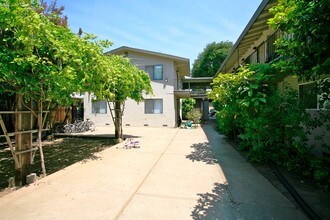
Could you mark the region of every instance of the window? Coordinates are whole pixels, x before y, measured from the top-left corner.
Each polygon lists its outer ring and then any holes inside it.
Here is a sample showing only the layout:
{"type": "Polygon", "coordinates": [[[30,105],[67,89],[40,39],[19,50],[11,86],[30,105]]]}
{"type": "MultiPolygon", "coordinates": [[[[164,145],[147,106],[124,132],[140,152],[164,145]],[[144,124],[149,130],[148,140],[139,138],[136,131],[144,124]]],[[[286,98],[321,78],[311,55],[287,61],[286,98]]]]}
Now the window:
{"type": "Polygon", "coordinates": [[[161,65],[156,65],[152,66],[146,66],[146,72],[149,73],[150,78],[153,80],[162,80],[163,78],[163,66],[161,65]]]}
{"type": "Polygon", "coordinates": [[[162,114],[163,112],[163,100],[161,99],[146,99],[145,102],[145,114],[162,114]]]}
{"type": "Polygon", "coordinates": [[[330,101],[329,97],[330,91],[330,78],[326,78],[316,82],[312,82],[299,85],[299,101],[304,105],[306,109],[330,109],[330,101]]]}
{"type": "Polygon", "coordinates": [[[330,77],[323,79],[319,81],[319,90],[318,88],[319,94],[318,93],[319,102],[319,108],[322,109],[330,109],[330,77]]]}
{"type": "Polygon", "coordinates": [[[107,102],[105,101],[92,101],[92,113],[106,114],[107,112],[107,102]]]}
{"type": "Polygon", "coordinates": [[[303,104],[306,109],[317,109],[317,86],[316,82],[311,83],[303,84],[299,85],[299,101],[303,104]]]}

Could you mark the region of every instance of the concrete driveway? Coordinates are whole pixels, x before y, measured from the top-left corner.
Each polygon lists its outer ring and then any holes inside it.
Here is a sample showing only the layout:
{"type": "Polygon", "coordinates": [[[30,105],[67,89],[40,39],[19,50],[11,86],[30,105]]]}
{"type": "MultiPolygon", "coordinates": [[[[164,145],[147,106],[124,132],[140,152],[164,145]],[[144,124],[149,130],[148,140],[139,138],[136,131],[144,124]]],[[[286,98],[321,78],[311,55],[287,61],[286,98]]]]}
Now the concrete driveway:
{"type": "MultiPolygon", "coordinates": [[[[97,159],[82,163],[77,163],[38,181],[34,184],[0,198],[0,219],[62,219],[181,219],[308,219],[261,175],[250,165],[208,124],[202,128],[192,129],[153,128],[124,128],[124,133],[134,137],[141,142],[141,148],[131,149],[122,149],[122,143],[97,154],[97,159]]],[[[109,132],[99,128],[98,133],[109,132]]]]}

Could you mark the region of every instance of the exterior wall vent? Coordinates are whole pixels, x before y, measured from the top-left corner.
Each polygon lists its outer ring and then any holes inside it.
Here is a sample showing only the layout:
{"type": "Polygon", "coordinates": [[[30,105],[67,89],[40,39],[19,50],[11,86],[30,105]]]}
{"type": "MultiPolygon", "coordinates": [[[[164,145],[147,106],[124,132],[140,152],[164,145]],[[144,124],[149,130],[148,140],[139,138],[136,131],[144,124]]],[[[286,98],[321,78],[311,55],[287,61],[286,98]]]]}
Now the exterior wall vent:
{"type": "Polygon", "coordinates": [[[126,124],[125,126],[130,126],[130,124],[126,124]]]}
{"type": "Polygon", "coordinates": [[[109,126],[111,124],[108,123],[104,124],[109,126]]]}
{"type": "Polygon", "coordinates": [[[146,125],[146,127],[150,125],[146,124],[144,124],[145,127],[146,125]]]}
{"type": "Polygon", "coordinates": [[[167,127],[169,125],[163,124],[163,127],[167,127]]]}

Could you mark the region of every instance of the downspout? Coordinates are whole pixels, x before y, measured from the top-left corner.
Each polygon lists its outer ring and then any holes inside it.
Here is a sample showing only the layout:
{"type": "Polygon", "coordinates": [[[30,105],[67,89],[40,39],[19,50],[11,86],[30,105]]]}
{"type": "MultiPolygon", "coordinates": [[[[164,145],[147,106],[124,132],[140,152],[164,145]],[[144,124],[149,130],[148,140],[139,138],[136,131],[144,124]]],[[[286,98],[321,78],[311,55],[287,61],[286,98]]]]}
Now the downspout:
{"type": "Polygon", "coordinates": [[[177,90],[181,90],[180,87],[180,83],[178,70],[176,70],[177,80],[177,90]]]}

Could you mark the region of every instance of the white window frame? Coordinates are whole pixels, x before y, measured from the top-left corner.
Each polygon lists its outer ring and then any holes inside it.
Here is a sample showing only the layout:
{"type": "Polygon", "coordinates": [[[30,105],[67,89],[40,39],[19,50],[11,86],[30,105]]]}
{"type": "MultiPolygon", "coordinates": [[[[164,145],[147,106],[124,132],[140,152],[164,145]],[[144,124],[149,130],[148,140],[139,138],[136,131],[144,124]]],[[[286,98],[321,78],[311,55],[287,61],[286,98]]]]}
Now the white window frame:
{"type": "MultiPolygon", "coordinates": [[[[320,108],[321,96],[319,93],[318,88],[318,87],[320,83],[320,81],[309,81],[311,82],[302,83],[298,85],[298,91],[299,101],[301,101],[301,86],[312,84],[316,84],[317,88],[316,89],[316,108],[306,108],[306,110],[325,110],[325,108],[320,108]]],[[[329,77],[325,78],[326,79],[329,77]]]]}
{"type": "Polygon", "coordinates": [[[145,99],[145,108],[144,113],[147,114],[163,114],[163,99],[145,99]],[[160,111],[155,111],[158,109],[155,109],[156,105],[155,107],[156,102],[155,104],[156,101],[161,101],[157,104],[161,104],[160,107],[161,105],[160,111]],[[151,108],[148,109],[148,106],[149,108],[151,104],[152,105],[151,108]]]}
{"type": "Polygon", "coordinates": [[[161,64],[157,64],[159,65],[149,65],[145,66],[145,70],[148,74],[149,72],[149,75],[152,81],[153,80],[163,80],[163,76],[164,72],[163,69],[163,65],[161,64]],[[158,68],[161,67],[161,78],[156,78],[155,76],[156,68],[158,68]],[[151,70],[153,71],[150,71],[151,70]]]}
{"type": "Polygon", "coordinates": [[[107,114],[107,102],[102,100],[92,100],[92,104],[91,109],[93,114],[107,114]],[[101,106],[101,103],[104,103],[104,106],[101,106]],[[105,109],[104,107],[105,105],[105,109]],[[104,108],[101,108],[102,107],[104,108]]]}

